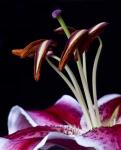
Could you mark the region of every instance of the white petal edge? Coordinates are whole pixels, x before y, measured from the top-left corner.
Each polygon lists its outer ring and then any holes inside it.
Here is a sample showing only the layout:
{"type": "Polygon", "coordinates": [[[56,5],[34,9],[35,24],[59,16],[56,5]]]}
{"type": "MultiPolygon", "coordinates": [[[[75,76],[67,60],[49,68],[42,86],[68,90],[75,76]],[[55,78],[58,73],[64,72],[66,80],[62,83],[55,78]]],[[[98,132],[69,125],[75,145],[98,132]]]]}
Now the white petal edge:
{"type": "Polygon", "coordinates": [[[5,150],[7,145],[10,141],[9,139],[4,138],[0,137],[0,148],[1,150],[5,150]]]}
{"type": "Polygon", "coordinates": [[[16,121],[16,118],[18,118],[20,113],[21,114],[24,116],[25,116],[26,120],[29,122],[32,127],[36,127],[38,125],[30,116],[26,111],[19,106],[15,105],[17,106],[12,107],[12,109],[10,111],[8,118],[8,133],[11,134],[15,132],[15,129],[13,129],[12,125],[13,127],[13,123],[14,125],[16,121]]]}
{"type": "Polygon", "coordinates": [[[61,102],[62,104],[62,101],[65,103],[69,104],[78,110],[78,111],[82,111],[80,104],[78,103],[76,99],[69,95],[63,95],[55,104],[55,105],[61,102]]]}
{"type": "Polygon", "coordinates": [[[99,107],[108,102],[118,97],[121,97],[121,95],[119,94],[109,94],[107,95],[106,95],[102,97],[98,100],[98,107],[99,107]]]}
{"type": "MultiPolygon", "coordinates": [[[[52,132],[50,133],[46,136],[42,139],[44,140],[40,140],[42,141],[32,150],[38,150],[40,148],[44,147],[45,143],[46,145],[47,140],[58,139],[67,139],[74,140],[74,136],[71,137],[71,136],[66,135],[62,133],[54,132],[52,132]]],[[[51,146],[51,145],[50,144],[50,146],[51,146]]]]}
{"type": "Polygon", "coordinates": [[[97,141],[92,140],[88,138],[87,139],[82,136],[75,136],[75,141],[76,141],[78,145],[83,146],[86,148],[87,146],[87,148],[90,147],[95,148],[97,150],[104,150],[100,143],[97,141]]]}

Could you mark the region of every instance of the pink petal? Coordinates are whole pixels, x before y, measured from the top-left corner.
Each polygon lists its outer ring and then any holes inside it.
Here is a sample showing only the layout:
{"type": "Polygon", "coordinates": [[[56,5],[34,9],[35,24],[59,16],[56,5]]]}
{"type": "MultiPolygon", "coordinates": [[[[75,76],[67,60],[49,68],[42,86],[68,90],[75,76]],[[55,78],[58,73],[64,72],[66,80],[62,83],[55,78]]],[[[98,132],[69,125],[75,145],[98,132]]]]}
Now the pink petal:
{"type": "Polygon", "coordinates": [[[121,125],[116,125],[112,127],[103,127],[94,129],[82,135],[74,136],[75,135],[69,136],[62,133],[58,129],[49,127],[37,127],[25,129],[8,136],[5,138],[0,138],[0,148],[2,148],[2,150],[14,150],[12,149],[21,150],[37,150],[40,148],[44,148],[45,150],[53,146],[54,145],[59,145],[70,150],[89,150],[93,149],[102,150],[120,150],[121,148],[121,125]],[[50,130],[50,134],[49,132],[50,130]]]}
{"type": "MultiPolygon", "coordinates": [[[[120,106],[121,109],[121,99],[121,95],[117,94],[110,94],[105,96],[104,96],[98,100],[98,103],[100,115],[102,121],[105,122],[109,120],[107,119],[110,119],[112,115],[112,114],[115,110],[117,107],[118,106],[120,106]]],[[[119,111],[119,116],[117,117],[120,117],[121,115],[121,110],[120,108],[119,111]]]]}
{"type": "Polygon", "coordinates": [[[27,140],[29,139],[25,140],[27,139],[23,140],[16,140],[18,141],[14,140],[9,140],[4,138],[0,138],[0,148],[3,150],[33,150],[35,146],[39,143],[40,139],[38,138],[34,138],[27,140]]]}
{"type": "Polygon", "coordinates": [[[94,129],[86,133],[81,136],[76,136],[75,139],[79,145],[86,147],[91,147],[97,150],[120,150],[121,148],[121,125],[116,125],[112,127],[103,127],[94,129]]]}
{"type": "Polygon", "coordinates": [[[37,126],[35,127],[31,127],[24,129],[18,131],[5,137],[6,138],[13,140],[15,139],[16,140],[22,139],[37,138],[43,138],[47,135],[48,135],[49,132],[55,132],[57,131],[61,133],[61,132],[63,133],[65,129],[64,128],[66,127],[62,126],[56,126],[58,127],[54,126],[37,126]]]}
{"type": "Polygon", "coordinates": [[[61,134],[61,130],[63,130],[63,128],[59,127],[58,128],[54,127],[49,127],[47,126],[43,127],[37,126],[39,127],[33,127],[25,129],[24,129],[13,134],[9,135],[4,138],[0,138],[0,149],[2,146],[2,150],[14,150],[12,149],[21,150],[37,150],[44,147],[45,150],[53,146],[54,145],[59,145],[70,150],[75,150],[73,149],[79,150],[83,150],[83,147],[78,145],[75,141],[74,138],[74,136],[72,137],[66,135],[62,133],[61,134]]]}
{"type": "Polygon", "coordinates": [[[59,145],[58,146],[71,150],[75,150],[73,149],[80,150],[84,150],[86,149],[81,146],[79,146],[76,142],[72,140],[67,138],[67,136],[62,135],[64,134],[62,134],[54,133],[50,134],[43,139],[43,140],[39,138],[24,139],[18,140],[10,140],[3,138],[5,139],[1,138],[3,139],[0,138],[0,148],[3,150],[15,150],[13,149],[18,150],[39,150],[41,148],[45,149],[43,150],[48,150],[50,148],[54,146],[55,146],[59,145]],[[52,137],[52,141],[51,139],[52,137]]]}
{"type": "Polygon", "coordinates": [[[33,112],[28,111],[28,112],[23,109],[22,108],[18,106],[14,106],[11,110],[8,118],[8,128],[9,134],[13,133],[19,130],[33,126],[34,127],[38,125],[59,125],[64,124],[64,122],[60,120],[60,119],[55,116],[52,115],[46,112],[42,111],[31,111],[33,112]]]}
{"type": "Polygon", "coordinates": [[[51,144],[50,147],[48,145],[47,149],[44,150],[46,150],[52,146],[54,145],[58,145],[69,150],[90,150],[86,148],[86,149],[82,146],[78,145],[74,139],[74,137],[70,137],[66,135],[60,133],[54,132],[53,133],[49,133],[35,148],[34,150],[38,150],[38,148],[40,148],[44,147],[45,144],[45,147],[47,143],[51,144]]]}
{"type": "Polygon", "coordinates": [[[80,120],[82,115],[82,111],[80,106],[78,102],[73,98],[71,96],[65,95],[63,96],[51,107],[47,109],[47,113],[48,111],[49,113],[54,115],[55,116],[56,116],[62,120],[63,120],[68,124],[75,125],[73,126],[80,127],[80,120]]]}
{"type": "Polygon", "coordinates": [[[44,126],[45,125],[59,125],[70,124],[74,125],[78,127],[80,126],[80,119],[82,115],[82,113],[81,109],[79,105],[75,99],[69,96],[66,95],[61,98],[51,107],[45,110],[37,111],[26,111],[22,109],[22,108],[18,106],[14,106],[11,110],[8,119],[8,126],[9,134],[12,133],[17,132],[15,131],[19,130],[32,126],[34,127],[38,125],[44,126]]]}

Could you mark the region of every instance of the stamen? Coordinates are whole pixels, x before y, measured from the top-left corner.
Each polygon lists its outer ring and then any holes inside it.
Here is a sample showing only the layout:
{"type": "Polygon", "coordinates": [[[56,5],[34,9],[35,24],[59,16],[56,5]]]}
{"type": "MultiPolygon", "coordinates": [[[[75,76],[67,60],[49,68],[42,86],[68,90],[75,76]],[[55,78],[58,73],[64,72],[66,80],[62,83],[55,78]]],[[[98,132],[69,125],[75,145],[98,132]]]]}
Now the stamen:
{"type": "Polygon", "coordinates": [[[56,45],[55,41],[51,40],[46,40],[41,43],[43,44],[41,44],[39,49],[35,52],[34,65],[34,77],[36,81],[38,81],[40,77],[41,73],[41,68],[42,64],[46,57],[47,53],[51,47],[55,47],[56,45]]]}
{"type": "MultiPolygon", "coordinates": [[[[61,77],[66,83],[73,93],[78,101],[82,107],[83,112],[85,116],[86,122],[87,120],[87,125],[89,129],[92,129],[92,124],[90,118],[89,113],[86,106],[84,99],[79,86],[77,81],[76,80],[76,79],[73,73],[70,68],[69,68],[66,64],[65,69],[66,70],[74,85],[74,88],[73,86],[66,76],[60,71],[59,70],[47,57],[46,59],[49,64],[61,77]]],[[[59,61],[61,59],[57,57],[57,56],[53,56],[51,57],[59,61]]]]}
{"type": "Polygon", "coordinates": [[[73,94],[77,97],[75,89],[72,84],[64,74],[60,71],[59,70],[47,57],[46,60],[51,67],[58,73],[60,77],[64,80],[71,90],[73,94]]]}
{"type": "Polygon", "coordinates": [[[79,51],[75,49],[78,47],[79,41],[81,41],[80,44],[81,45],[83,45],[83,43],[87,37],[88,35],[88,31],[84,29],[82,30],[76,31],[73,33],[71,35],[65,47],[64,52],[61,57],[61,59],[59,63],[59,69],[62,71],[72,55],[74,54],[75,50],[77,51],[79,51]]]}
{"type": "Polygon", "coordinates": [[[96,81],[97,67],[100,55],[102,48],[102,42],[100,38],[101,37],[98,37],[99,43],[99,47],[97,51],[97,53],[94,61],[92,73],[92,89],[93,93],[94,105],[95,111],[98,121],[99,125],[101,125],[100,117],[98,108],[97,99],[97,92],[96,88],[97,90],[96,85],[96,81]]]}
{"type": "Polygon", "coordinates": [[[34,54],[36,50],[37,49],[38,49],[41,44],[44,40],[45,39],[39,39],[41,40],[37,40],[30,43],[25,47],[22,49],[13,49],[12,52],[13,54],[22,58],[25,58],[30,56],[34,54]]]}
{"type": "Polygon", "coordinates": [[[87,83],[84,75],[82,66],[79,54],[78,50],[77,52],[78,59],[77,64],[77,65],[79,72],[82,83],[84,90],[84,91],[86,98],[89,109],[90,116],[93,124],[93,127],[98,127],[99,126],[97,120],[96,115],[94,111],[92,102],[89,90],[88,85],[87,83]]]}
{"type": "MultiPolygon", "coordinates": [[[[91,98],[89,91],[88,85],[85,78],[82,67],[80,58],[79,53],[78,49],[77,51],[76,49],[78,57],[78,61],[77,62],[76,61],[77,65],[81,79],[85,94],[87,101],[88,106],[89,108],[89,112],[91,119],[91,120],[93,127],[97,127],[99,126],[98,123],[95,112],[93,108],[93,106],[91,98]]],[[[61,16],[61,15],[57,17],[58,22],[59,22],[68,38],[70,37],[70,33],[64,21],[61,16]]],[[[58,67],[62,69],[63,64],[61,67],[61,65],[58,67]]]]}
{"type": "Polygon", "coordinates": [[[82,55],[83,65],[83,70],[86,81],[88,82],[87,79],[87,75],[86,62],[86,53],[85,51],[82,55]]]}
{"type": "Polygon", "coordinates": [[[39,66],[40,60],[41,59],[43,54],[45,50],[45,47],[48,41],[43,41],[45,42],[41,45],[40,49],[42,49],[38,51],[38,56],[36,66],[35,73],[37,74],[39,66]]]}

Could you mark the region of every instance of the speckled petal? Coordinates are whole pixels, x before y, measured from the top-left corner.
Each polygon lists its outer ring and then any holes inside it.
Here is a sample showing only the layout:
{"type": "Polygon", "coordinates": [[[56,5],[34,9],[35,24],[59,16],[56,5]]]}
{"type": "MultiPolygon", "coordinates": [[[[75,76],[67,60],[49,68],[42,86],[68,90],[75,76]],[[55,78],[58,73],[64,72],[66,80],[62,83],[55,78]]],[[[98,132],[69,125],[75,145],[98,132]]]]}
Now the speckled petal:
{"type": "Polygon", "coordinates": [[[94,129],[86,133],[81,136],[75,136],[75,139],[79,145],[86,147],[92,147],[93,149],[100,150],[120,150],[121,148],[121,125],[116,125],[112,127],[102,127],[94,129]]]}
{"type": "MultiPolygon", "coordinates": [[[[119,106],[119,110],[116,122],[117,124],[120,123],[121,123],[121,95],[117,94],[108,94],[110,95],[106,95],[102,97],[98,100],[98,104],[100,116],[101,121],[103,126],[105,126],[109,125],[109,120],[110,120],[113,113],[118,106],[119,106]]],[[[87,128],[84,116],[82,116],[81,119],[80,123],[83,129],[86,129],[87,128]]]]}
{"type": "Polygon", "coordinates": [[[2,148],[2,150],[14,150],[12,149],[21,150],[37,150],[40,148],[46,150],[49,148],[50,148],[55,145],[59,145],[61,147],[66,148],[70,150],[75,150],[73,149],[80,150],[86,150],[83,147],[78,145],[74,140],[74,136],[69,136],[62,133],[61,130],[63,130],[63,127],[62,129],[60,128],[44,126],[45,127],[37,126],[39,127],[34,127],[21,130],[13,134],[7,136],[3,138],[0,138],[0,148],[2,148]]]}
{"type": "Polygon", "coordinates": [[[121,125],[116,125],[112,127],[104,127],[96,128],[87,132],[82,135],[71,135],[73,136],[66,135],[62,133],[57,129],[53,127],[38,127],[25,129],[17,132],[11,135],[9,135],[3,138],[0,138],[0,148],[2,148],[2,150],[14,150],[12,149],[21,150],[28,150],[26,149],[33,150],[37,150],[40,148],[42,148],[46,150],[51,147],[55,145],[59,145],[70,150],[75,150],[73,149],[80,150],[94,150],[92,149],[101,150],[120,150],[121,148],[121,125]]]}
{"type": "Polygon", "coordinates": [[[111,118],[112,114],[115,110],[117,107],[118,106],[120,107],[118,115],[118,119],[117,117],[118,120],[121,116],[121,95],[117,94],[111,94],[104,96],[98,100],[99,111],[100,113],[101,120],[105,125],[110,118],[111,118]]]}

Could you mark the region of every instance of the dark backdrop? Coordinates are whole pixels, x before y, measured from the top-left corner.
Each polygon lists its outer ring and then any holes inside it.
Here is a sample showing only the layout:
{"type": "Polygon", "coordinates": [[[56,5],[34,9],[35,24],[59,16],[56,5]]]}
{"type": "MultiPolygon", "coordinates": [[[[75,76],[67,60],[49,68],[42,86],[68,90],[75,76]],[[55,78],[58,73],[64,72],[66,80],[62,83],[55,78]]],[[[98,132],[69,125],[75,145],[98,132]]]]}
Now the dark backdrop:
{"type": "MultiPolygon", "coordinates": [[[[37,0],[26,1],[24,0],[17,0],[13,1],[1,0],[0,3],[0,134],[2,135],[7,133],[7,116],[10,109],[13,105],[19,105],[26,109],[36,109],[45,108],[53,103],[60,97],[64,94],[72,94],[67,87],[63,81],[57,75],[46,63],[44,64],[41,79],[39,82],[35,82],[33,78],[33,59],[29,59],[23,60],[12,55],[10,50],[17,48],[22,48],[28,43],[34,40],[41,38],[48,38],[55,37],[61,40],[53,34],[52,30],[59,26],[58,21],[51,19],[51,14],[52,10],[59,7],[63,10],[63,14],[64,18],[69,25],[78,28],[87,28],[93,25],[102,21],[106,21],[109,22],[109,26],[105,32],[101,36],[103,40],[104,45],[99,65],[98,72],[98,97],[111,93],[121,93],[121,74],[120,69],[121,61],[120,34],[121,36],[120,10],[120,6],[118,1],[90,0],[43,0],[45,1],[37,0]]],[[[89,51],[88,56],[88,67],[89,72],[88,74],[90,79],[92,59],[94,56],[94,52],[89,51]]],[[[63,41],[65,39],[62,37],[63,41]]]]}

